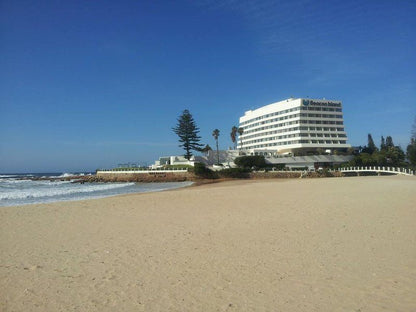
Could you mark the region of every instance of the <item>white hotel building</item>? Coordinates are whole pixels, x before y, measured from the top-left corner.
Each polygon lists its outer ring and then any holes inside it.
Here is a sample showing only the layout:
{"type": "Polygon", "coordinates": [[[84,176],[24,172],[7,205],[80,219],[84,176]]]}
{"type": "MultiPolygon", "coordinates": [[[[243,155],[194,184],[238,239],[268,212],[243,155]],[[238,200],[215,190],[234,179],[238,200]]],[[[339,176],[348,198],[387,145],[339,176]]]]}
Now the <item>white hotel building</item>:
{"type": "Polygon", "coordinates": [[[239,126],[243,128],[243,132],[238,141],[238,148],[243,150],[248,154],[273,155],[301,152],[315,152],[319,149],[334,151],[337,150],[346,151],[351,145],[347,143],[347,135],[344,128],[342,105],[341,101],[334,101],[323,99],[315,99],[291,98],[283,101],[270,104],[254,110],[247,111],[239,120],[239,126]]]}

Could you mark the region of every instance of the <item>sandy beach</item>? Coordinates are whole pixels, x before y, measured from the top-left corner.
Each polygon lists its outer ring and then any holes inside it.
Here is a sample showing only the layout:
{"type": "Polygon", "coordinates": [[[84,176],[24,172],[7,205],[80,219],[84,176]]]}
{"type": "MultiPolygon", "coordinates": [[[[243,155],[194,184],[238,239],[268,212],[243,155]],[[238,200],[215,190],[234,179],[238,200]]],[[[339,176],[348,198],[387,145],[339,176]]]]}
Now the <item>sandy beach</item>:
{"type": "Polygon", "coordinates": [[[232,181],[156,193],[136,194],[94,200],[0,208],[0,311],[362,311],[416,311],[416,178],[403,176],[232,181]]]}

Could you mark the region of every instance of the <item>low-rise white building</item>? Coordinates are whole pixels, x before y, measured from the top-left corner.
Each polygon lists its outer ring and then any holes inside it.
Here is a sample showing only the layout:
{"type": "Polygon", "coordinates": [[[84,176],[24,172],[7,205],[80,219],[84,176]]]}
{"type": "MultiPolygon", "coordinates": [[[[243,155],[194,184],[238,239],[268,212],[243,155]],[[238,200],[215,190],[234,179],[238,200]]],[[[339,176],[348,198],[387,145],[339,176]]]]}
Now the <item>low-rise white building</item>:
{"type": "Polygon", "coordinates": [[[153,169],[161,168],[168,165],[189,165],[193,166],[197,162],[202,163],[208,166],[212,166],[217,163],[218,156],[221,164],[230,167],[234,166],[234,159],[239,156],[239,150],[220,150],[217,157],[217,151],[210,150],[203,155],[197,156],[193,155],[188,161],[184,156],[164,156],[159,158],[151,167],[153,169]]]}
{"type": "Polygon", "coordinates": [[[347,142],[347,136],[344,125],[341,101],[335,101],[323,99],[317,99],[292,98],[267,105],[254,110],[247,111],[239,120],[239,125],[243,130],[243,134],[239,137],[238,144],[238,149],[242,150],[249,154],[272,155],[302,152],[314,152],[321,150],[328,152],[339,151],[344,151],[351,147],[347,142]]]}
{"type": "Polygon", "coordinates": [[[154,169],[160,168],[169,165],[189,165],[194,166],[195,161],[196,163],[195,156],[192,156],[189,160],[187,159],[183,156],[163,156],[159,158],[160,159],[154,162],[156,163],[150,166],[153,170],[154,169]]]}

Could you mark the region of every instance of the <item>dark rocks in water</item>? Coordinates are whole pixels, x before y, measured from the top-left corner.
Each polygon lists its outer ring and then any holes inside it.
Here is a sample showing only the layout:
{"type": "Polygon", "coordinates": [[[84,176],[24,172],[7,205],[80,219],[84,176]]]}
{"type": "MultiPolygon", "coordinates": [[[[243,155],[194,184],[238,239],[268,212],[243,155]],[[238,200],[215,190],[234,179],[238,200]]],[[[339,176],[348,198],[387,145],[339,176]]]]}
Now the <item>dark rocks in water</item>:
{"type": "Polygon", "coordinates": [[[18,178],[18,180],[22,180],[41,181],[60,182],[71,181],[71,183],[79,183],[90,182],[91,177],[95,177],[91,175],[86,176],[84,175],[73,175],[75,176],[55,177],[45,177],[47,176],[41,177],[26,177],[18,178]]]}

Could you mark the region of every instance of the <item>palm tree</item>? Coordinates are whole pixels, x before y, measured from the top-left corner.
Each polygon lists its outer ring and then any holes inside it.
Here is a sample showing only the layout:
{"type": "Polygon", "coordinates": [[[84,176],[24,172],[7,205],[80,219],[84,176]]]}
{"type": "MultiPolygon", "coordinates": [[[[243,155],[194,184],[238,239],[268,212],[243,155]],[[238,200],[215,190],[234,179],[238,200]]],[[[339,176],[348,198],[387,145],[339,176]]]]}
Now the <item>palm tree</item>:
{"type": "Polygon", "coordinates": [[[215,129],[212,134],[212,135],[216,141],[217,155],[217,163],[219,166],[220,161],[219,163],[219,151],[218,142],[218,138],[220,134],[220,131],[217,129],[215,129]]]}
{"type": "Polygon", "coordinates": [[[243,145],[242,139],[241,137],[244,132],[244,129],[241,127],[239,127],[237,131],[239,135],[240,141],[240,149],[242,149],[243,145]]]}
{"type": "Polygon", "coordinates": [[[231,135],[231,139],[234,145],[234,149],[236,149],[236,137],[238,129],[236,126],[233,126],[231,130],[230,137],[231,135]]]}

